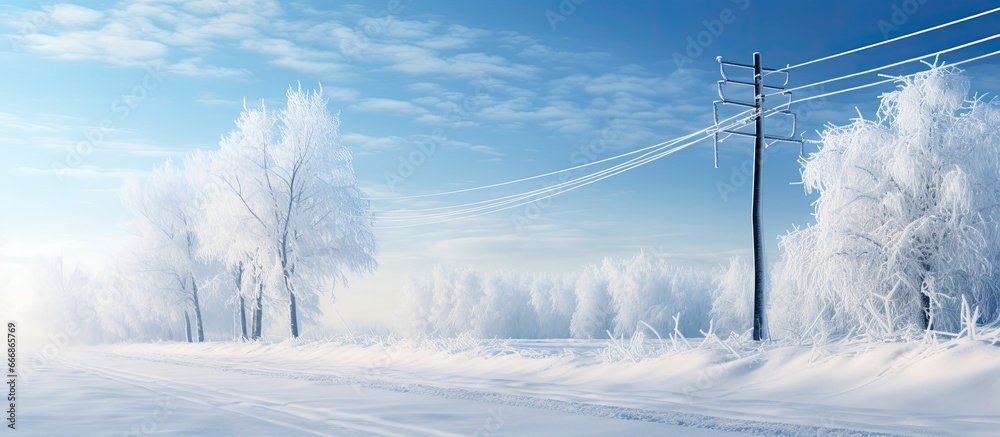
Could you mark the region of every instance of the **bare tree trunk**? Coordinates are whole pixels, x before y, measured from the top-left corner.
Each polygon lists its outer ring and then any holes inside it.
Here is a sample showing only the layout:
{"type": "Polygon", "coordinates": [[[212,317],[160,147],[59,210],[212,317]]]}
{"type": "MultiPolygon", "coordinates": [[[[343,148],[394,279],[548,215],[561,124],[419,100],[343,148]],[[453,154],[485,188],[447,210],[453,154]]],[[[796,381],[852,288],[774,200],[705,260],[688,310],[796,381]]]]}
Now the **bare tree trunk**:
{"type": "Polygon", "coordinates": [[[252,339],[257,340],[261,338],[262,330],[262,307],[263,283],[260,283],[258,293],[255,300],[253,311],[253,322],[252,339]]]}
{"type": "Polygon", "coordinates": [[[203,324],[198,295],[198,287],[193,274],[191,278],[192,294],[195,316],[197,335],[198,342],[204,342],[204,337],[203,324]]]}
{"type": "Polygon", "coordinates": [[[239,262],[234,272],[234,278],[236,286],[236,291],[239,298],[239,314],[241,329],[241,340],[245,341],[248,337],[246,318],[245,301],[242,291],[244,268],[242,262],[239,262]]]}
{"type": "Polygon", "coordinates": [[[921,302],[923,310],[922,313],[922,329],[927,330],[932,329],[931,325],[930,312],[930,298],[927,294],[921,293],[921,302]]]}
{"type": "Polygon", "coordinates": [[[932,329],[931,305],[930,296],[924,292],[926,287],[924,286],[930,273],[931,267],[927,261],[921,261],[920,266],[921,264],[922,271],[920,275],[920,279],[921,289],[919,290],[922,310],[922,329],[927,330],[932,329]]]}
{"type": "Polygon", "coordinates": [[[185,326],[186,338],[188,343],[192,343],[192,337],[190,320],[187,311],[185,311],[184,314],[185,326]]]}
{"type": "Polygon", "coordinates": [[[288,293],[289,297],[290,325],[290,330],[292,338],[298,337],[299,333],[297,321],[297,315],[296,300],[294,290],[286,274],[284,279],[285,287],[288,293]]]}
{"type": "Polygon", "coordinates": [[[241,340],[246,340],[248,339],[246,318],[245,303],[244,297],[240,295],[239,300],[239,315],[241,326],[241,340]]]}

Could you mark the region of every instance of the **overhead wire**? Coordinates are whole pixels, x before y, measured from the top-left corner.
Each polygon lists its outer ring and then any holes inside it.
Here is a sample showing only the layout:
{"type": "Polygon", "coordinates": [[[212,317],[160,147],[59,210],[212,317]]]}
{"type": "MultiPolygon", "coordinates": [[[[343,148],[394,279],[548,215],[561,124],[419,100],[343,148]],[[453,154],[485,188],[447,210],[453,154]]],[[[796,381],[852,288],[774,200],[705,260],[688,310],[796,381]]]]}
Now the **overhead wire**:
{"type": "Polygon", "coordinates": [[[619,169],[632,166],[637,162],[641,162],[649,156],[661,152],[666,149],[670,149],[674,145],[670,145],[647,153],[615,166],[568,181],[528,192],[483,202],[473,202],[477,204],[485,203],[489,204],[459,210],[412,216],[384,218],[381,222],[400,222],[448,217],[486,210],[490,210],[502,206],[528,199],[533,202],[546,197],[535,198],[541,195],[585,182],[613,172],[619,169]]]}
{"type": "Polygon", "coordinates": [[[932,56],[936,56],[947,53],[959,50],[995,39],[1000,38],[1000,34],[993,35],[946,49],[945,49],[893,63],[863,71],[849,74],[833,78],[795,87],[764,95],[767,97],[785,94],[803,89],[834,82],[875,72],[922,60],[932,56]]]}
{"type": "Polygon", "coordinates": [[[629,156],[667,145],[673,140],[669,140],[603,159],[574,166],[546,173],[518,179],[504,182],[444,192],[415,195],[386,197],[372,199],[373,201],[394,200],[403,200],[443,196],[481,190],[519,183],[580,169],[629,156]]]}
{"type": "Polygon", "coordinates": [[[871,44],[820,58],[772,70],[768,74],[786,71],[805,66],[810,65],[844,56],[883,45],[893,43],[908,38],[937,30],[994,13],[1000,11],[1000,7],[991,9],[959,19],[927,28],[914,32],[871,44]]]}
{"type": "MultiPolygon", "coordinates": [[[[639,167],[689,147],[710,137],[713,128],[699,130],[682,138],[692,138],[700,134],[705,134],[701,137],[676,146],[666,146],[629,161],[601,171],[553,186],[535,190],[536,195],[521,195],[505,196],[505,202],[465,211],[454,211],[441,215],[432,215],[410,218],[402,221],[422,221],[418,223],[392,226],[377,226],[382,229],[405,228],[430,225],[482,216],[526,205],[569,192],[639,167]],[[539,198],[538,194],[550,193],[539,198]]],[[[777,107],[766,110],[760,115],[766,118],[778,114],[782,107],[811,100],[866,88],[898,80],[899,76],[872,83],[799,99],[792,100],[777,107]]],[[[1000,50],[956,62],[947,65],[958,66],[1000,54],[1000,50]]],[[[723,129],[745,126],[748,121],[743,120],[732,123],[723,129]]],[[[916,74],[911,74],[899,77],[910,77],[916,74]]]]}
{"type": "MultiPolygon", "coordinates": [[[[910,77],[915,74],[901,76],[886,78],[886,79],[871,83],[848,88],[840,90],[802,98],[789,101],[781,104],[780,107],[787,107],[793,104],[844,93],[858,90],[896,81],[901,77],[910,77]]],[[[948,66],[957,66],[983,59],[1000,54],[1000,50],[999,50],[949,64],[945,64],[948,66]]]]}
{"type": "MultiPolygon", "coordinates": [[[[500,183],[439,193],[374,199],[372,200],[398,200],[423,198],[456,194],[509,185],[576,170],[645,152],[640,156],[593,173],[554,185],[522,193],[481,201],[457,205],[410,210],[382,211],[377,213],[407,213],[450,210],[446,212],[387,218],[382,220],[398,222],[438,219],[444,220],[381,228],[393,228],[419,226],[485,215],[532,203],[571,191],[646,164],[688,147],[709,137],[708,133],[720,128],[716,125],[680,137],[607,158],[547,173],[500,183]],[[700,135],[705,133],[703,137],[675,147],[680,142],[700,135]],[[552,192],[542,197],[537,196],[552,192]]],[[[1000,7],[892,39],[779,69],[772,72],[785,71],[835,58],[942,28],[1000,11],[1000,7]]],[[[793,88],[765,96],[773,96],[870,73],[950,52],[998,38],[1000,34],[988,37],[918,57],[872,69],[793,88]]],[[[783,107],[788,108],[793,104],[858,90],[898,80],[897,77],[866,84],[789,101],[760,115],[768,118],[783,107]]],[[[1000,54],[1000,50],[950,64],[956,66],[1000,54]]],[[[723,121],[728,121],[745,114],[748,110],[723,121]]],[[[731,124],[745,126],[745,121],[731,124]]]]}
{"type": "MultiPolygon", "coordinates": [[[[387,211],[376,211],[382,213],[395,213],[433,211],[448,209],[461,208],[497,201],[552,189],[552,186],[533,190],[528,192],[504,196],[492,199],[459,205],[414,209],[387,211]]],[[[677,138],[659,143],[655,147],[654,152],[671,146],[684,140],[692,138],[702,133],[708,132],[714,129],[714,125],[702,129],[677,138]]],[[[750,113],[752,110],[748,109],[721,121],[721,123],[726,123],[750,113]]],[[[640,152],[647,151],[653,147],[645,147],[627,154],[634,154],[640,152]]],[[[602,170],[596,173],[606,172],[616,167],[602,170]]],[[[573,180],[563,182],[557,185],[561,185],[573,182],[573,180]]],[[[551,172],[550,175],[563,172],[551,172]]],[[[616,165],[622,165],[626,163],[621,163],[616,165]]],[[[639,158],[632,158],[633,160],[639,158]]],[[[607,159],[601,161],[607,161],[607,159]]]]}
{"type": "MultiPolygon", "coordinates": [[[[538,190],[540,194],[552,191],[556,192],[540,197],[536,195],[526,196],[521,196],[515,199],[467,211],[443,213],[444,214],[423,216],[401,221],[408,221],[425,220],[429,218],[435,218],[440,220],[397,226],[382,226],[383,229],[399,228],[430,225],[455,220],[475,217],[501,211],[529,204],[571,191],[621,173],[625,172],[686,148],[710,137],[715,127],[711,127],[688,135],[683,138],[691,138],[704,134],[701,137],[675,147],[668,146],[656,151],[649,152],[643,156],[601,171],[560,184],[538,190]],[[462,215],[468,212],[476,212],[488,209],[490,210],[470,215],[462,215]],[[523,202],[519,202],[526,199],[530,199],[523,202]]],[[[737,128],[749,124],[750,118],[732,123],[724,128],[737,128]]]]}
{"type": "Polygon", "coordinates": [[[420,226],[424,226],[477,217],[502,211],[526,205],[569,192],[585,186],[632,169],[681,150],[710,137],[706,135],[702,137],[648,158],[645,158],[643,162],[637,163],[629,167],[620,169],[614,172],[606,174],[598,178],[593,179],[541,197],[535,198],[518,203],[469,215],[456,216],[452,216],[429,222],[416,223],[404,225],[390,226],[376,226],[382,229],[387,229],[406,228],[420,226]]]}
{"type": "MultiPolygon", "coordinates": [[[[434,197],[457,194],[504,186],[537,179],[580,169],[644,152],[666,145],[670,141],[666,141],[639,149],[596,161],[546,173],[504,182],[444,192],[392,197],[373,198],[372,201],[401,200],[434,197]]],[[[995,8],[908,34],[816,59],[768,71],[765,76],[772,73],[783,72],[796,68],[821,62],[894,42],[947,27],[994,13],[1000,11],[1000,7],[995,8]]],[[[785,91],[785,93],[835,81],[850,78],[915,61],[925,57],[946,53],[999,37],[995,35],[986,38],[923,56],[865,71],[793,88],[785,91]]],[[[772,93],[771,96],[781,93],[772,93]]]]}

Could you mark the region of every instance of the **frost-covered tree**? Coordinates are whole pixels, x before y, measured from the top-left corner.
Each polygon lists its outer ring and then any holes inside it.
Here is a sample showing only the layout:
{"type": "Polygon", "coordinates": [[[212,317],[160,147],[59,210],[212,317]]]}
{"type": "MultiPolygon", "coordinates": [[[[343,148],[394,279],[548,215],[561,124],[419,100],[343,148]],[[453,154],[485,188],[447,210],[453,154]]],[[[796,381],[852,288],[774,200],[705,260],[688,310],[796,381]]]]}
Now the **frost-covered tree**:
{"type": "Polygon", "coordinates": [[[606,259],[600,264],[587,266],[582,273],[562,274],[521,274],[509,272],[481,272],[470,269],[453,269],[439,266],[429,273],[409,277],[404,284],[404,296],[399,328],[409,333],[451,336],[467,333],[483,338],[606,338],[608,334],[630,336],[647,324],[662,333],[674,332],[674,315],[681,314],[678,329],[685,335],[699,335],[699,329],[707,329],[713,283],[709,274],[672,266],[665,261],[645,253],[623,260],[606,259]]]}
{"type": "Polygon", "coordinates": [[[666,260],[644,252],[624,260],[605,259],[601,268],[609,280],[608,288],[612,306],[615,312],[613,322],[615,335],[629,335],[639,329],[642,323],[648,324],[661,333],[673,332],[675,325],[673,317],[681,315],[677,328],[684,336],[698,336],[700,329],[707,329],[708,314],[711,309],[710,291],[712,282],[707,274],[690,269],[672,266],[666,260]]]}
{"type": "Polygon", "coordinates": [[[219,238],[224,244],[212,244],[231,269],[243,263],[254,267],[254,287],[250,287],[254,301],[253,318],[259,330],[263,296],[267,293],[288,303],[290,332],[293,337],[299,336],[299,310],[307,317],[318,312],[318,294],[339,284],[347,285],[347,273],[369,273],[375,270],[378,246],[371,229],[373,221],[367,196],[356,186],[351,151],[339,141],[339,118],[329,112],[322,90],[307,93],[300,88],[288,90],[286,108],[271,112],[265,108],[245,108],[237,122],[237,129],[222,139],[212,167],[218,189],[212,228],[227,230],[219,238]],[[270,286],[277,281],[280,295],[270,286]]]}
{"type": "Polygon", "coordinates": [[[142,239],[134,238],[114,254],[103,270],[89,296],[104,339],[110,341],[181,340],[185,338],[183,315],[188,312],[187,297],[175,290],[169,277],[158,271],[150,271],[151,263],[147,256],[146,247],[142,239]]]}
{"type": "Polygon", "coordinates": [[[957,69],[935,66],[929,70],[900,80],[899,90],[882,95],[877,120],[858,119],[845,126],[831,126],[821,133],[819,150],[803,161],[802,178],[807,191],[819,192],[814,213],[816,224],[792,232],[781,239],[782,261],[775,269],[770,309],[777,332],[799,333],[813,326],[828,334],[843,335],[853,330],[884,337],[911,326],[951,331],[958,328],[958,310],[963,296],[979,305],[988,319],[997,317],[1000,283],[995,268],[1000,250],[997,228],[1000,208],[1000,105],[968,95],[969,82],[957,69]]]}
{"type": "Polygon", "coordinates": [[[583,270],[576,283],[577,306],[570,321],[570,327],[571,335],[575,338],[603,338],[611,327],[614,314],[611,304],[611,298],[608,292],[608,278],[604,275],[599,266],[592,265],[583,270]]]}
{"type": "Polygon", "coordinates": [[[132,221],[126,224],[127,230],[136,237],[130,249],[136,268],[128,274],[136,275],[135,281],[145,282],[149,292],[165,292],[174,296],[193,313],[197,341],[204,341],[204,332],[200,292],[200,288],[208,275],[209,266],[198,257],[198,245],[194,225],[195,217],[199,215],[201,207],[196,185],[184,170],[175,166],[170,159],[163,164],[154,168],[144,183],[133,177],[127,178],[121,192],[122,202],[133,217],[132,221]]]}
{"type": "Polygon", "coordinates": [[[715,330],[718,334],[742,333],[749,331],[752,327],[753,286],[754,276],[753,266],[746,258],[734,257],[730,261],[729,266],[716,278],[716,289],[713,295],[711,314],[715,330]]]}
{"type": "Polygon", "coordinates": [[[539,318],[538,329],[541,337],[552,338],[569,338],[571,334],[570,324],[577,306],[576,285],[576,278],[565,275],[547,274],[549,275],[540,275],[526,285],[530,291],[531,304],[539,318]]]}

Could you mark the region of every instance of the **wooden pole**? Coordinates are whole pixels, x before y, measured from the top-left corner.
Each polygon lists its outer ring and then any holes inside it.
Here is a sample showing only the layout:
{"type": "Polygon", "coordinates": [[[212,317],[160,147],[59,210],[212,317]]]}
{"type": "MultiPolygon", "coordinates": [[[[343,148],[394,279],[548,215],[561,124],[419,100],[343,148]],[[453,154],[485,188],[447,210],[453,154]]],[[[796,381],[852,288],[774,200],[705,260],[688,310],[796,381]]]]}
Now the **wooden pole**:
{"type": "Polygon", "coordinates": [[[761,175],[764,144],[763,109],[763,81],[761,59],[760,53],[756,51],[753,55],[754,79],[755,130],[755,139],[753,159],[752,200],[751,210],[753,234],[755,276],[754,280],[753,325],[753,340],[758,341],[766,339],[766,329],[764,291],[764,265],[760,216],[761,175]]]}

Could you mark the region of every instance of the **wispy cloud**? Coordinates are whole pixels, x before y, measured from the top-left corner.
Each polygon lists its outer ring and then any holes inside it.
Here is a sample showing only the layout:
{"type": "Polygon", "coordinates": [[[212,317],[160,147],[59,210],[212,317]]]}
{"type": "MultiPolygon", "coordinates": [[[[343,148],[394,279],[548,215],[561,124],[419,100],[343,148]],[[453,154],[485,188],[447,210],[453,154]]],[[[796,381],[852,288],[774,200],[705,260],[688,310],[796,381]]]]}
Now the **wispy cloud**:
{"type": "Polygon", "coordinates": [[[104,15],[103,13],[86,7],[65,3],[60,3],[51,6],[49,13],[52,20],[56,23],[66,26],[79,26],[89,24],[100,20],[104,15]]]}
{"type": "Polygon", "coordinates": [[[200,94],[198,98],[194,101],[200,104],[208,106],[239,106],[243,104],[243,100],[223,98],[212,92],[205,92],[200,94]]]}
{"type": "Polygon", "coordinates": [[[282,13],[277,3],[272,1],[183,2],[171,4],[136,1],[124,1],[102,10],[62,3],[51,6],[43,6],[40,11],[23,10],[14,22],[28,22],[42,13],[47,24],[30,33],[8,33],[8,37],[20,50],[55,59],[97,61],[117,66],[135,67],[150,62],[162,62],[166,71],[179,75],[216,78],[246,77],[249,73],[244,69],[206,63],[199,55],[216,49],[222,44],[228,44],[260,35],[262,28],[270,25],[270,20],[282,13]]]}
{"type": "Polygon", "coordinates": [[[164,69],[167,73],[195,77],[230,78],[245,78],[250,76],[251,74],[248,70],[208,65],[206,65],[200,57],[195,57],[182,60],[173,64],[167,65],[164,69]]]}
{"type": "Polygon", "coordinates": [[[79,31],[65,32],[53,35],[41,34],[25,35],[26,43],[22,46],[34,52],[59,59],[76,60],[98,60],[114,65],[135,65],[139,63],[165,57],[169,50],[167,46],[159,42],[138,38],[116,25],[110,25],[98,31],[79,31]]]}
{"type": "Polygon", "coordinates": [[[21,166],[14,169],[17,173],[33,175],[41,175],[65,177],[104,178],[111,178],[122,179],[129,175],[137,173],[136,170],[120,168],[104,168],[93,166],[81,166],[73,168],[41,168],[21,166]]]}
{"type": "Polygon", "coordinates": [[[393,114],[416,115],[426,114],[428,111],[424,108],[416,106],[409,102],[384,98],[367,98],[350,107],[352,109],[360,111],[387,113],[393,114]]]}

